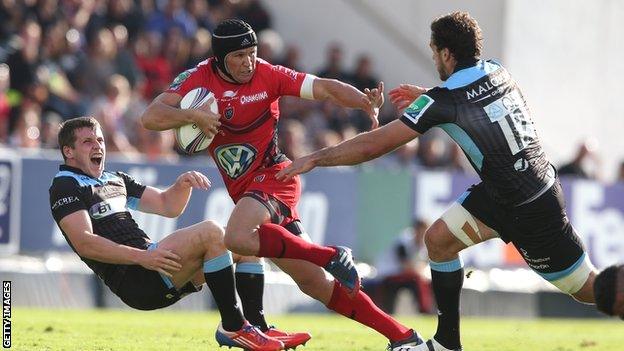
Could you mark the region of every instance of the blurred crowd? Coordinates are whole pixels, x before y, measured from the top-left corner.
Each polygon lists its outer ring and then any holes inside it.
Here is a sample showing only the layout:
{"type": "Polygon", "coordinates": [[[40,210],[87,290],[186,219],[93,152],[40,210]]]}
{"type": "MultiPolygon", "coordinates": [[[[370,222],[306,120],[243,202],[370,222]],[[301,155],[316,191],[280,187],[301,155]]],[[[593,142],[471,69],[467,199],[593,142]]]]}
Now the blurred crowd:
{"type": "MultiPolygon", "coordinates": [[[[177,74],[211,56],[211,32],[221,20],[234,17],[248,21],[256,31],[259,39],[258,56],[274,64],[279,64],[301,71],[299,43],[285,43],[279,33],[272,29],[270,14],[258,0],[0,0],[0,146],[19,148],[57,148],[56,136],[59,123],[68,118],[90,114],[100,121],[107,139],[107,150],[128,158],[145,157],[150,160],[174,160],[181,157],[175,148],[173,133],[147,131],[139,124],[138,117],[152,99],[167,88],[177,74]]],[[[341,141],[369,128],[369,118],[360,111],[341,108],[329,102],[317,102],[288,97],[281,99],[280,147],[291,159],[341,141]]],[[[372,163],[387,169],[409,170],[423,167],[461,172],[473,172],[461,150],[440,131],[435,130],[372,163]]],[[[317,70],[309,73],[348,82],[360,89],[376,86],[380,79],[374,72],[374,61],[365,54],[360,54],[352,65],[344,61],[344,46],[338,42],[331,42],[327,45],[325,62],[320,62],[317,70]]],[[[383,125],[396,118],[398,112],[388,102],[382,110],[380,121],[383,125]]],[[[624,166],[619,175],[624,177],[624,166]]]]}

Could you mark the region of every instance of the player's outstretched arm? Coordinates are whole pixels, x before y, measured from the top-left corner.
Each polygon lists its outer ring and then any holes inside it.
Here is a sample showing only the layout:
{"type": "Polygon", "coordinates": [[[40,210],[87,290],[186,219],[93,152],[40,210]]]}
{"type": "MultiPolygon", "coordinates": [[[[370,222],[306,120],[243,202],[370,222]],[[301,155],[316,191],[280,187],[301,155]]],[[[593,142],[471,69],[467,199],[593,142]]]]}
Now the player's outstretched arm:
{"type": "Polygon", "coordinates": [[[316,167],[325,167],[341,165],[353,165],[365,162],[378,157],[389,152],[419,136],[420,134],[414,131],[398,119],[386,125],[372,131],[361,133],[352,138],[330,147],[325,148],[305,156],[296,160],[286,168],[276,174],[276,178],[285,180],[294,177],[295,175],[305,173],[316,167]]]}
{"type": "Polygon", "coordinates": [[[182,174],[177,178],[176,182],[166,189],[162,190],[147,186],[141,197],[139,204],[139,210],[143,212],[154,213],[162,216],[174,218],[182,214],[189,200],[193,188],[208,190],[211,184],[208,178],[202,173],[195,171],[190,171],[182,174]]]}
{"type": "Polygon", "coordinates": [[[153,100],[143,113],[141,117],[142,126],[147,129],[160,131],[167,130],[194,123],[198,125],[202,131],[210,137],[217,133],[220,125],[219,119],[219,115],[210,112],[209,107],[213,100],[208,101],[198,109],[182,109],[178,108],[182,98],[178,94],[172,93],[162,93],[153,100]]]}
{"type": "Polygon", "coordinates": [[[373,130],[379,126],[378,119],[379,109],[383,103],[383,83],[375,90],[381,88],[381,99],[372,101],[367,94],[363,93],[351,85],[334,79],[316,78],[313,84],[313,95],[315,100],[329,100],[341,106],[351,108],[357,108],[366,112],[371,120],[373,130]]]}
{"type": "Polygon", "coordinates": [[[154,270],[171,277],[171,272],[176,272],[180,270],[181,266],[179,262],[181,258],[171,251],[160,248],[150,251],[143,250],[128,246],[119,244],[98,235],[94,234],[90,218],[86,210],[81,210],[72,213],[62,218],[59,222],[60,227],[67,236],[72,245],[80,256],[101,262],[115,264],[139,264],[147,269],[154,270]]]}

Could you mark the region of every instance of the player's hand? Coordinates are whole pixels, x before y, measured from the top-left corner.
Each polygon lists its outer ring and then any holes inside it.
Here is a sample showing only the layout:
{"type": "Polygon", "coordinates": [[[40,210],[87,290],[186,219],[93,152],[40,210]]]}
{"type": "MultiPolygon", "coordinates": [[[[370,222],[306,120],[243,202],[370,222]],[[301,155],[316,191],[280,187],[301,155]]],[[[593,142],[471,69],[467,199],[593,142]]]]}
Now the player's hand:
{"type": "Polygon", "coordinates": [[[290,179],[299,174],[307,173],[311,170],[316,167],[316,165],[312,157],[308,155],[295,160],[288,166],[277,173],[275,177],[278,180],[286,181],[290,179]]]}
{"type": "Polygon", "coordinates": [[[369,116],[372,124],[371,129],[376,129],[379,125],[378,119],[379,111],[382,106],[384,102],[384,83],[380,82],[377,87],[372,89],[366,88],[364,90],[365,95],[366,93],[365,102],[368,106],[366,111],[369,116]]]}
{"type": "Polygon", "coordinates": [[[176,183],[188,188],[195,188],[204,190],[208,190],[210,188],[211,184],[210,180],[203,174],[199,172],[195,171],[189,171],[182,174],[177,178],[176,183]]]}
{"type": "Polygon", "coordinates": [[[398,87],[393,89],[389,92],[389,96],[392,102],[398,110],[402,110],[409,106],[409,105],[421,95],[429,89],[418,86],[407,84],[402,84],[398,87]]]}
{"type": "Polygon", "coordinates": [[[153,250],[147,251],[143,251],[138,262],[141,266],[147,269],[157,271],[162,274],[171,278],[173,273],[181,270],[182,266],[179,262],[182,258],[170,250],[160,248],[156,248],[153,250]]]}
{"type": "Polygon", "coordinates": [[[192,118],[197,125],[204,133],[209,138],[211,138],[219,132],[219,128],[221,124],[220,120],[220,115],[215,113],[211,112],[210,107],[214,100],[214,97],[212,97],[203,104],[197,108],[188,110],[193,114],[192,118]]]}

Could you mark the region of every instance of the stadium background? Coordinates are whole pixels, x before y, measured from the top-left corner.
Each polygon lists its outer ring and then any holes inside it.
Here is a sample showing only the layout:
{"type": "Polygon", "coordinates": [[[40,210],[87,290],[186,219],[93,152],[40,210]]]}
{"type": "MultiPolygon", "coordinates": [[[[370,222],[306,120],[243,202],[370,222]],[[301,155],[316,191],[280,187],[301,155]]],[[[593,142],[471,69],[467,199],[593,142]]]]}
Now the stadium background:
{"type": "MultiPolygon", "coordinates": [[[[512,73],[527,97],[546,153],[558,167],[578,157],[579,174],[567,176],[564,184],[571,218],[599,268],[624,258],[624,147],[619,135],[624,126],[619,100],[624,36],[624,3],[616,0],[599,2],[590,7],[579,1],[472,1],[459,4],[451,1],[234,1],[98,1],[2,1],[0,51],[0,212],[0,275],[14,281],[14,303],[18,306],[76,307],[120,306],[118,301],[95,285],[85,266],[73,257],[49,214],[47,189],[61,159],[55,144],[55,127],[61,120],[81,114],[94,114],[104,125],[109,150],[108,168],[126,170],[149,185],[168,185],[182,170],[201,169],[213,179],[214,189],[206,193],[195,192],[187,212],[176,221],[137,213],[138,219],[153,239],[205,217],[224,221],[232,207],[211,160],[201,156],[189,158],[174,152],[172,134],[146,132],[136,122],[142,108],[180,72],[210,54],[209,32],[220,19],[236,15],[249,21],[258,32],[261,43],[259,55],[272,62],[321,75],[347,80],[362,88],[382,79],[389,89],[404,81],[429,87],[438,84],[428,48],[428,27],[432,17],[457,9],[469,10],[478,20],[485,34],[484,57],[499,59],[512,73]],[[329,68],[330,51],[339,64],[329,68]],[[176,15],[167,20],[168,10],[176,15]]],[[[358,258],[369,264],[415,216],[433,219],[476,178],[459,152],[442,133],[434,133],[382,159],[360,167],[316,171],[304,177],[305,190],[300,207],[305,226],[319,243],[352,245],[358,258]]],[[[517,255],[499,242],[489,242],[467,251],[464,257],[477,274],[465,284],[464,312],[479,315],[541,316],[546,315],[597,315],[587,308],[573,303],[526,270],[517,255]]],[[[282,98],[281,146],[292,158],[339,141],[367,127],[363,115],[329,105],[282,98]]],[[[297,291],[288,280],[276,273],[269,279],[267,308],[270,313],[320,309],[297,291]]],[[[177,308],[202,309],[211,307],[207,296],[195,296],[177,308]]],[[[397,117],[390,103],[385,104],[383,123],[397,117]]]]}

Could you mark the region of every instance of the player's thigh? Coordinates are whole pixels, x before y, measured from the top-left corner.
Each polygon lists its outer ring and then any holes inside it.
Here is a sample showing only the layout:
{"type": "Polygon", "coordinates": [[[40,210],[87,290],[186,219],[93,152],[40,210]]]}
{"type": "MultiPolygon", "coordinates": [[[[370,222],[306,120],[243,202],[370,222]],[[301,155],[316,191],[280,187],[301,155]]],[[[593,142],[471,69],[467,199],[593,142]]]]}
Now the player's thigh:
{"type": "Polygon", "coordinates": [[[331,298],[333,291],[333,278],[326,273],[322,268],[312,263],[305,261],[293,259],[271,259],[280,269],[291,276],[292,278],[303,292],[325,304],[328,304],[331,298]]]}
{"type": "MultiPolygon", "coordinates": [[[[490,239],[499,238],[498,232],[479,219],[463,205],[462,197],[455,202],[454,201],[439,219],[435,221],[427,231],[425,236],[425,240],[430,258],[435,261],[443,261],[449,259],[453,259],[457,253],[466,248],[490,239]]],[[[474,208],[470,210],[476,212],[474,208]]]]}
{"type": "Polygon", "coordinates": [[[231,247],[236,247],[242,245],[255,235],[257,235],[256,231],[259,226],[270,221],[270,214],[266,207],[260,202],[254,198],[245,196],[238,201],[231,214],[225,232],[225,238],[226,246],[231,247]]]}
{"type": "Polygon", "coordinates": [[[180,229],[167,236],[157,243],[159,248],[170,250],[181,257],[180,263],[182,267],[179,272],[174,272],[171,280],[176,287],[180,287],[190,280],[198,280],[197,277],[202,270],[203,263],[209,251],[213,251],[213,257],[226,251],[223,242],[223,234],[222,229],[216,222],[210,221],[204,221],[194,225],[180,229]]]}

